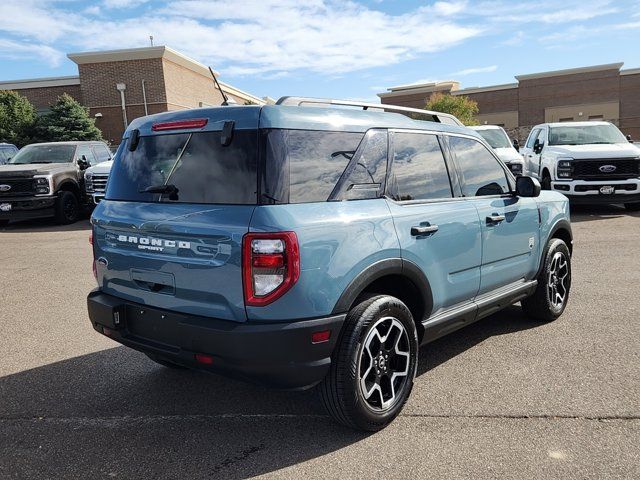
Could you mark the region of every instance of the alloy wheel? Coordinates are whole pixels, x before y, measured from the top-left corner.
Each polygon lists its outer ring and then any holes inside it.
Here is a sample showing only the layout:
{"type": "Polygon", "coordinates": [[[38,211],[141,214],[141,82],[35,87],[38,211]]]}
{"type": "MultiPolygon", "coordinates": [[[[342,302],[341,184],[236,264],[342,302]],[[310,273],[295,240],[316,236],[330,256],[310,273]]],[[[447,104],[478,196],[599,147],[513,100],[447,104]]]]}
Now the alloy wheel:
{"type": "Polygon", "coordinates": [[[408,334],[405,328],[399,320],[393,317],[383,317],[377,321],[367,334],[361,350],[359,362],[359,382],[361,391],[365,401],[369,407],[376,411],[386,410],[395,404],[400,397],[409,380],[410,358],[410,344],[408,334]]]}
{"type": "Polygon", "coordinates": [[[569,269],[568,262],[565,256],[562,252],[556,252],[553,257],[550,264],[547,285],[549,299],[554,308],[559,309],[564,305],[567,297],[569,286],[569,269]]]}

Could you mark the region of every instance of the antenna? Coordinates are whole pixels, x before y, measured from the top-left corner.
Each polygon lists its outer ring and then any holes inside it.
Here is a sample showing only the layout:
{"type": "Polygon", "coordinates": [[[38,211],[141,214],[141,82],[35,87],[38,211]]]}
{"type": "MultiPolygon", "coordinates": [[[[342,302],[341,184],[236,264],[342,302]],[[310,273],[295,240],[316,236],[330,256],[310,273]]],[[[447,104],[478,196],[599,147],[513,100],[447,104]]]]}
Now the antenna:
{"type": "Polygon", "coordinates": [[[150,42],[151,47],[153,47],[153,35],[151,35],[149,36],[150,42]]]}
{"type": "Polygon", "coordinates": [[[221,105],[226,106],[228,106],[228,99],[225,93],[222,89],[211,67],[208,67],[215,84],[219,90],[222,95],[223,99],[223,101],[221,105]]]}

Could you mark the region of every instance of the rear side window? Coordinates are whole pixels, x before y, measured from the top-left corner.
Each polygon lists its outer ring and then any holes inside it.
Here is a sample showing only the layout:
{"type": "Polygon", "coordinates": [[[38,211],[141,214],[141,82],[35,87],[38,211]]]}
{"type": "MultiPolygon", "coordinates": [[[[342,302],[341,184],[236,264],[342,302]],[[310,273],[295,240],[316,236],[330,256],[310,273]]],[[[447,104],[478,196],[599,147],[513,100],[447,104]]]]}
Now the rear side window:
{"type": "Polygon", "coordinates": [[[150,202],[225,204],[256,204],[257,168],[257,132],[253,130],[236,130],[228,147],[221,144],[221,132],[205,132],[159,135],[140,137],[137,148],[132,152],[127,148],[122,148],[113,166],[106,194],[107,199],[116,200],[150,202]],[[142,192],[150,187],[160,190],[168,185],[176,188],[165,189],[165,193],[154,193],[142,192]]]}
{"type": "Polygon", "coordinates": [[[265,131],[263,138],[265,146],[265,167],[263,175],[262,202],[267,203],[302,203],[327,201],[347,166],[355,153],[364,134],[360,133],[273,129],[265,131]]]}
{"type": "Polygon", "coordinates": [[[378,129],[373,129],[368,131],[366,135],[342,176],[340,183],[332,197],[338,200],[355,200],[379,198],[383,192],[387,166],[388,144],[388,135],[386,130],[378,129]]]}
{"type": "Polygon", "coordinates": [[[464,196],[477,196],[506,194],[510,191],[505,172],[498,162],[484,145],[474,139],[452,136],[449,140],[449,145],[456,158],[464,180],[463,189],[464,196]]]}
{"type": "Polygon", "coordinates": [[[393,199],[400,201],[448,198],[452,197],[452,193],[449,176],[444,157],[437,137],[431,134],[413,133],[394,133],[392,137],[393,153],[392,173],[388,190],[393,199]]]}

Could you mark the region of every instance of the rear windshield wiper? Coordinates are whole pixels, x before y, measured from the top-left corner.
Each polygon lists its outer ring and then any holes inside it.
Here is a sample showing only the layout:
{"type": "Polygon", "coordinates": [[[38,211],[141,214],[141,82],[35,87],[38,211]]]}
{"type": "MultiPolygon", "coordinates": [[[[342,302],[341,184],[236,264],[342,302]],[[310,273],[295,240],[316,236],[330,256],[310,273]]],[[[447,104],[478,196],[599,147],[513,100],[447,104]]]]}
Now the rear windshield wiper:
{"type": "Polygon", "coordinates": [[[169,195],[169,200],[178,200],[178,195],[179,189],[175,185],[171,184],[164,184],[160,185],[155,185],[149,186],[139,191],[139,193],[148,193],[165,195],[169,195]]]}

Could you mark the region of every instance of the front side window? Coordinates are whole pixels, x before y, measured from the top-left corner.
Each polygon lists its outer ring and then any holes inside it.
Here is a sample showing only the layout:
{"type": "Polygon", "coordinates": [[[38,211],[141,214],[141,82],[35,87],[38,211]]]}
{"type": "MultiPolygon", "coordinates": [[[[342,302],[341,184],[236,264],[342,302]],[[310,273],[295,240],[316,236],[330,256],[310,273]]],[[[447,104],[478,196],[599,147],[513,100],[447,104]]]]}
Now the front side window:
{"type": "Polygon", "coordinates": [[[96,162],[99,163],[109,160],[111,157],[111,155],[107,147],[100,145],[94,145],[93,148],[93,152],[96,159],[96,162]]]}
{"type": "Polygon", "coordinates": [[[526,147],[529,148],[533,148],[533,146],[535,142],[535,140],[540,132],[540,129],[534,129],[530,134],[526,143],[526,147]]]}
{"type": "Polygon", "coordinates": [[[456,158],[464,180],[463,185],[463,193],[466,197],[507,194],[510,190],[505,171],[489,150],[477,140],[463,137],[452,136],[449,140],[450,147],[456,158]]]}
{"type": "Polygon", "coordinates": [[[255,204],[257,180],[257,132],[253,130],[236,130],[229,146],[222,145],[220,131],[144,136],[139,138],[139,143],[133,152],[128,149],[128,142],[117,154],[107,187],[106,198],[112,200],[150,202],[222,204],[255,204]]]}
{"type": "Polygon", "coordinates": [[[72,162],[74,158],[74,154],[76,149],[75,145],[64,144],[66,145],[44,144],[46,145],[28,145],[18,152],[9,162],[12,164],[34,164],[63,163],[72,162]]]}
{"type": "Polygon", "coordinates": [[[403,133],[395,132],[392,138],[393,152],[392,173],[388,190],[393,199],[400,201],[451,198],[452,192],[448,172],[443,154],[437,137],[433,134],[413,133],[403,133]]]}
{"type": "Polygon", "coordinates": [[[89,165],[94,165],[97,163],[93,153],[90,148],[89,146],[82,145],[78,147],[77,155],[77,159],[82,159],[84,156],[89,165]]]}
{"type": "Polygon", "coordinates": [[[265,153],[265,166],[262,182],[262,202],[267,203],[298,203],[323,202],[328,200],[347,166],[353,157],[365,133],[274,129],[263,132],[263,138],[265,153]]]}

